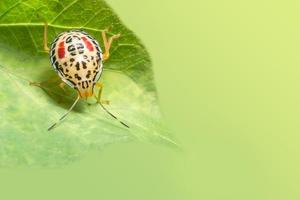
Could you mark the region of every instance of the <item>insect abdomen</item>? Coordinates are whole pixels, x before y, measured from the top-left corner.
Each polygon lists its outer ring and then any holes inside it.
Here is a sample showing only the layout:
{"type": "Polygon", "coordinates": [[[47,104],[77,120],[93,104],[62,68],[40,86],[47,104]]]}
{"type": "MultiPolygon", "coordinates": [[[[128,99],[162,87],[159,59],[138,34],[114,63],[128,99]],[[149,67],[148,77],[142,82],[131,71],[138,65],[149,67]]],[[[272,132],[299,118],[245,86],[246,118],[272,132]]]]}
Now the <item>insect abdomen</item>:
{"type": "Polygon", "coordinates": [[[53,66],[58,73],[62,80],[72,87],[78,90],[79,94],[83,97],[91,96],[93,93],[93,87],[100,77],[102,70],[102,53],[100,48],[97,42],[91,36],[84,32],[80,31],[69,31],[71,32],[66,32],[58,36],[58,38],[54,41],[52,45],[50,58],[53,66]]]}

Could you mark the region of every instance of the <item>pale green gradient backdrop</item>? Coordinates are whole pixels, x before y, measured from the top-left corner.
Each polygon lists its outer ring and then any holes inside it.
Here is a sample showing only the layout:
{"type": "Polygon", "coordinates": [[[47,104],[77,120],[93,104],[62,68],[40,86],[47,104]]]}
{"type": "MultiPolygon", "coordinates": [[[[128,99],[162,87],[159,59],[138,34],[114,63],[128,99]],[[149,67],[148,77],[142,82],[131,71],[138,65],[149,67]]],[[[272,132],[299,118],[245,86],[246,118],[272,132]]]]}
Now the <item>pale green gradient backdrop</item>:
{"type": "Polygon", "coordinates": [[[139,144],[127,144],[111,146],[101,152],[93,152],[81,162],[62,169],[44,170],[29,169],[17,170],[0,170],[0,199],[60,199],[151,200],[269,200],[300,200],[300,161],[299,157],[300,149],[300,89],[300,38],[300,2],[291,0],[283,1],[270,1],[262,0],[246,1],[230,0],[226,1],[166,0],[110,0],[108,1],[126,24],[143,40],[153,58],[156,81],[163,112],[168,123],[182,146],[182,152],[167,147],[139,144]]]}

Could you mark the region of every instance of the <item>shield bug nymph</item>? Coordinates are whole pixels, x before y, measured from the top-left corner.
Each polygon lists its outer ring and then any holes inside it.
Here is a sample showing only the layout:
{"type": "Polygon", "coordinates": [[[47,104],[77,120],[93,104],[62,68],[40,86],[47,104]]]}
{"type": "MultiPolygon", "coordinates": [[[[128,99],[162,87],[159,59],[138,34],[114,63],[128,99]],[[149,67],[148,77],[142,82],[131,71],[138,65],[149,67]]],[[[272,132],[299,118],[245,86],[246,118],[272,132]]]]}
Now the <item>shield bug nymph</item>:
{"type": "MultiPolygon", "coordinates": [[[[66,114],[65,114],[47,130],[50,130],[57,126],[72,110],[81,98],[85,99],[94,95],[94,89],[97,85],[99,89],[100,94],[102,89],[101,84],[97,83],[101,75],[103,68],[103,62],[109,58],[109,52],[112,42],[116,39],[120,37],[120,34],[114,35],[107,39],[106,35],[106,31],[102,31],[102,36],[105,50],[103,54],[97,41],[89,34],[82,30],[71,30],[58,34],[52,43],[50,49],[48,47],[48,24],[45,22],[44,33],[44,50],[50,54],[50,60],[51,64],[63,82],[78,91],[78,97],[66,114]]],[[[101,104],[100,95],[97,96],[97,101],[104,110],[123,125],[128,128],[130,127],[127,125],[110,112],[101,104]]]]}

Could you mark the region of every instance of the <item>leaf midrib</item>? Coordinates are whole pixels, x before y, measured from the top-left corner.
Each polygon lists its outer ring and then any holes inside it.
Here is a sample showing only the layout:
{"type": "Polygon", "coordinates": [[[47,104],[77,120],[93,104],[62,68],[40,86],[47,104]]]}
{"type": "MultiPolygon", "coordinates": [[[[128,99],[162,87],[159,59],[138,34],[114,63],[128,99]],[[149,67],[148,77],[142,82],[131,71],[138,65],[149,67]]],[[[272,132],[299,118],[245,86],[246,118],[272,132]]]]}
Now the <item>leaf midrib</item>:
{"type": "MultiPolygon", "coordinates": [[[[53,24],[49,23],[48,26],[49,27],[60,29],[83,29],[97,32],[101,32],[105,30],[103,29],[98,29],[94,28],[86,27],[66,26],[53,24]]],[[[44,27],[45,24],[43,23],[3,23],[1,24],[0,22],[0,27],[21,27],[25,26],[40,27],[44,27]]],[[[107,31],[108,34],[114,34],[114,33],[107,31]]]]}
{"type": "MultiPolygon", "coordinates": [[[[103,29],[99,29],[88,27],[71,26],[67,26],[52,24],[48,24],[48,27],[50,27],[58,29],[65,29],[69,30],[76,29],[83,29],[89,31],[99,32],[106,31],[107,34],[112,35],[113,35],[117,34],[103,29]]],[[[5,27],[40,27],[42,28],[46,25],[43,23],[3,23],[1,24],[0,22],[0,28],[5,27]]],[[[133,46],[137,48],[143,48],[143,46],[141,45],[129,43],[119,43],[118,46],[133,46]]],[[[122,36],[124,37],[125,35],[123,34],[122,36]]],[[[126,35],[128,35],[127,33],[126,35]]]]}

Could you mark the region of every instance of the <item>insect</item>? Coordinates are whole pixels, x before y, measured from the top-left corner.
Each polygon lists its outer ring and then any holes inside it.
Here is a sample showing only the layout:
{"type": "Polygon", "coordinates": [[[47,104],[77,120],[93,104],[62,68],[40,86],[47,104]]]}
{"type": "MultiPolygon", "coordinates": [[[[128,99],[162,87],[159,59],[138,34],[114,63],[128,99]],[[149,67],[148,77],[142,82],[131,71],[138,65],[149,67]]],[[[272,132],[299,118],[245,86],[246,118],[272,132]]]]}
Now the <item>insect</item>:
{"type": "Polygon", "coordinates": [[[110,115],[121,123],[125,127],[129,128],[128,125],[121,121],[104,107],[100,100],[100,96],[102,91],[102,85],[97,82],[99,79],[103,70],[103,61],[106,61],[109,57],[109,52],[112,42],[116,39],[120,37],[120,34],[114,35],[107,39],[106,35],[106,31],[101,32],[104,44],[105,52],[103,53],[97,41],[87,33],[81,30],[72,30],[60,33],[53,41],[50,48],[48,46],[48,24],[45,22],[44,31],[44,50],[49,53],[51,64],[63,82],[79,92],[78,96],[68,111],[55,123],[49,127],[49,131],[56,127],[73,109],[80,99],[85,99],[94,95],[94,88],[99,86],[99,94],[96,98],[101,107],[110,115]]]}

